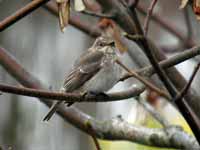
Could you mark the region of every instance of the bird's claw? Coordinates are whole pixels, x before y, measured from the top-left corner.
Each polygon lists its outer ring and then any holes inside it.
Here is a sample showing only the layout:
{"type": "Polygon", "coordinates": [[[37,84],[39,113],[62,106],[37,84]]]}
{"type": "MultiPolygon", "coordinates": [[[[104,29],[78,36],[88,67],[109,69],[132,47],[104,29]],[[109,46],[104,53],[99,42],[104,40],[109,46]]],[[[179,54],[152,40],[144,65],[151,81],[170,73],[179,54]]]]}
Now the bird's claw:
{"type": "Polygon", "coordinates": [[[106,93],[102,92],[88,91],[83,94],[83,98],[87,97],[88,96],[96,97],[101,98],[109,98],[109,97],[106,93]]]}

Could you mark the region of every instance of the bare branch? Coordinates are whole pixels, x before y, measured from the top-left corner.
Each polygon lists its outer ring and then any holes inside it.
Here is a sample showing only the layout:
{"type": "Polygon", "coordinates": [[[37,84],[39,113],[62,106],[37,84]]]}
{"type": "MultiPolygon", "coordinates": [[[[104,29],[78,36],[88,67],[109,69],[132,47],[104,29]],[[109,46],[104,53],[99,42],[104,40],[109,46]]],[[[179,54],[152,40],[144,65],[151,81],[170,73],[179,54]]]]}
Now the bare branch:
{"type": "Polygon", "coordinates": [[[153,11],[154,8],[157,2],[157,0],[152,0],[152,1],[149,8],[148,7],[148,12],[145,20],[144,27],[144,35],[146,38],[148,31],[150,21],[153,11]]]}
{"type": "Polygon", "coordinates": [[[80,13],[82,13],[86,15],[92,16],[96,17],[103,18],[113,19],[114,15],[112,14],[106,14],[95,12],[90,11],[86,10],[85,10],[80,13]]]}
{"type": "Polygon", "coordinates": [[[96,150],[101,150],[101,148],[97,138],[96,137],[95,131],[93,129],[91,124],[89,123],[91,122],[87,122],[88,129],[93,140],[96,147],[96,150]]]}
{"type": "MultiPolygon", "coordinates": [[[[180,63],[185,61],[198,55],[200,55],[200,47],[198,46],[196,47],[194,47],[190,49],[184,50],[184,52],[174,55],[176,56],[172,56],[172,57],[167,59],[160,62],[159,64],[162,68],[166,69],[179,64],[180,63]]],[[[155,73],[154,68],[152,66],[148,66],[146,67],[141,69],[137,71],[138,74],[144,76],[149,77],[153,74],[155,73]]],[[[129,77],[133,77],[128,73],[126,74],[119,80],[122,81],[129,78],[129,77]]]]}
{"type": "Polygon", "coordinates": [[[135,22],[137,30],[136,35],[137,33],[142,36],[143,36],[143,38],[139,38],[137,43],[139,44],[139,45],[143,50],[149,60],[157,73],[158,76],[172,97],[174,97],[176,94],[176,90],[175,88],[169,79],[167,75],[162,69],[159,65],[157,59],[153,53],[157,48],[156,46],[151,40],[144,37],[144,34],[135,10],[133,10],[133,17],[132,17],[135,22]]]}
{"type": "Polygon", "coordinates": [[[188,6],[187,6],[184,8],[184,12],[183,10],[186,25],[187,33],[187,38],[186,38],[189,42],[191,38],[192,38],[193,34],[192,26],[189,14],[190,12],[190,10],[188,6]]]}
{"type": "MultiPolygon", "coordinates": [[[[109,7],[111,12],[111,10],[116,12],[116,16],[115,21],[129,34],[133,35],[135,34],[144,36],[142,35],[144,35],[135,9],[132,9],[132,14],[131,12],[121,1],[107,0],[98,0],[102,6],[109,7]]],[[[167,75],[158,64],[158,60],[161,59],[165,58],[165,55],[161,52],[159,50],[154,43],[149,40],[149,39],[144,38],[142,39],[141,39],[137,42],[138,44],[142,49],[148,58],[152,65],[155,69],[160,79],[163,83],[168,91],[172,97],[175,97],[177,93],[177,91],[173,84],[171,82],[167,75]],[[156,56],[157,54],[157,58],[156,56]]],[[[196,114],[194,114],[194,117],[191,113],[190,116],[192,118],[197,118],[196,114]]],[[[193,132],[196,132],[194,127],[193,129],[192,127],[193,132]]],[[[181,103],[181,105],[184,105],[186,103],[181,103]]],[[[181,113],[185,113],[185,111],[181,111],[181,113]]],[[[180,103],[175,103],[178,105],[180,105],[180,103]]],[[[195,134],[199,134],[200,136],[200,132],[195,134]]],[[[189,114],[185,114],[183,116],[187,115],[189,114]]],[[[198,139],[200,143],[200,139],[196,138],[198,139]]],[[[181,75],[177,73],[179,76],[181,75]]]]}
{"type": "Polygon", "coordinates": [[[64,93],[48,91],[35,89],[29,88],[19,87],[2,84],[0,84],[0,91],[8,93],[26,96],[41,98],[49,99],[49,101],[55,101],[53,100],[59,101],[74,102],[103,102],[116,101],[124,99],[126,99],[137,96],[142,92],[144,91],[144,88],[140,86],[136,86],[136,85],[129,89],[121,92],[109,93],[106,94],[106,96],[100,95],[94,95],[85,93],[81,94],[77,93],[64,93]]]}
{"type": "Polygon", "coordinates": [[[20,9],[16,12],[10,16],[6,18],[0,22],[0,32],[4,30],[13,24],[21,19],[35,10],[42,5],[49,1],[50,0],[35,0],[31,2],[24,7],[20,9]]]}
{"type": "Polygon", "coordinates": [[[175,98],[174,101],[177,101],[183,98],[189,89],[191,85],[193,80],[194,80],[194,78],[198,71],[200,67],[200,63],[198,63],[193,72],[191,77],[190,77],[189,81],[182,90],[175,98]]]}
{"type": "MultiPolygon", "coordinates": [[[[172,142],[173,143],[179,143],[176,148],[183,149],[199,149],[198,145],[191,137],[184,133],[182,129],[178,127],[171,126],[166,128],[160,129],[151,129],[143,127],[140,127],[132,125],[125,121],[121,118],[114,118],[114,119],[107,121],[93,124],[93,128],[96,132],[94,133],[99,133],[97,137],[109,138],[111,140],[122,140],[122,138],[132,142],[133,139],[137,140],[135,141],[136,143],[145,144],[146,146],[147,142],[150,146],[157,145],[163,143],[162,146],[167,147],[169,147],[167,145],[172,142]],[[194,145],[187,145],[184,142],[190,143],[194,145]],[[185,141],[188,140],[190,141],[185,141]],[[193,147],[188,147],[191,146],[193,147]]],[[[161,147],[161,146],[162,145],[158,146],[161,147]]]]}
{"type": "MultiPolygon", "coordinates": [[[[156,129],[150,129],[142,127],[136,127],[124,121],[117,119],[113,119],[109,121],[103,122],[99,122],[95,120],[90,116],[73,107],[67,108],[66,110],[65,106],[60,106],[58,112],[58,113],[62,118],[81,130],[89,134],[88,129],[86,122],[90,122],[95,133],[97,138],[109,140],[126,140],[142,144],[163,147],[170,147],[186,149],[192,148],[193,149],[198,149],[199,147],[197,143],[193,137],[184,132],[178,128],[156,129]]],[[[28,72],[18,63],[16,61],[13,56],[9,55],[7,50],[0,49],[0,64],[18,81],[23,85],[30,88],[43,89],[45,87],[40,81],[35,78],[28,72]]],[[[51,102],[44,99],[39,99],[44,103],[49,106],[51,106],[51,102]]]]}
{"type": "Polygon", "coordinates": [[[200,136],[200,121],[196,116],[194,112],[188,104],[186,100],[185,102],[185,99],[183,99],[191,85],[194,78],[200,67],[200,63],[198,63],[193,72],[191,77],[190,77],[189,81],[177,96],[173,99],[171,100],[174,101],[176,103],[180,104],[178,105],[177,105],[180,111],[185,113],[182,113],[184,117],[188,122],[189,123],[191,128],[196,130],[193,130],[194,134],[199,142],[200,136]],[[182,104],[183,102],[184,104],[184,105],[182,104]],[[195,117],[190,117],[193,116],[195,117]]]}
{"type": "MultiPolygon", "coordinates": [[[[66,102],[104,102],[120,100],[125,99],[132,97],[138,96],[144,89],[138,86],[136,86],[128,90],[120,92],[112,93],[108,93],[108,97],[104,98],[100,96],[78,94],[76,93],[62,93],[49,91],[31,89],[29,88],[24,88],[0,84],[0,91],[23,95],[27,96],[31,96],[49,99],[52,100],[52,99],[61,100],[66,100],[66,102]]],[[[198,47],[193,48],[193,49],[186,51],[181,54],[177,54],[177,56],[175,56],[167,60],[160,63],[161,67],[165,67],[166,68],[182,61],[189,59],[190,57],[194,57],[196,55],[200,54],[200,48],[198,47]]],[[[153,72],[153,68],[149,66],[141,69],[137,71],[140,75],[147,76],[151,76],[153,72]]],[[[131,73],[124,75],[123,79],[128,79],[126,78],[133,76],[129,74],[131,73]]],[[[4,58],[2,57],[0,55],[0,58],[4,58]]],[[[4,61],[0,61],[1,63],[4,61]]]]}
{"type": "Polygon", "coordinates": [[[145,85],[152,90],[156,92],[161,96],[165,97],[165,98],[169,99],[169,95],[164,91],[160,89],[144,78],[138,75],[135,71],[131,70],[124,65],[120,60],[116,60],[117,65],[118,64],[124,69],[133,77],[137,79],[143,83],[145,85]]]}
{"type": "MultiPolygon", "coordinates": [[[[192,39],[188,40],[187,36],[186,38],[185,35],[184,36],[183,32],[179,31],[178,28],[174,27],[174,25],[173,25],[169,22],[165,21],[163,18],[156,14],[152,14],[152,18],[151,16],[152,20],[153,20],[166,30],[170,33],[176,37],[184,44],[186,48],[190,48],[194,46],[195,45],[197,44],[192,39]]],[[[138,5],[137,8],[141,14],[146,15],[147,13],[146,9],[141,5],[138,5]]],[[[132,7],[131,8],[132,10],[132,7]]]]}

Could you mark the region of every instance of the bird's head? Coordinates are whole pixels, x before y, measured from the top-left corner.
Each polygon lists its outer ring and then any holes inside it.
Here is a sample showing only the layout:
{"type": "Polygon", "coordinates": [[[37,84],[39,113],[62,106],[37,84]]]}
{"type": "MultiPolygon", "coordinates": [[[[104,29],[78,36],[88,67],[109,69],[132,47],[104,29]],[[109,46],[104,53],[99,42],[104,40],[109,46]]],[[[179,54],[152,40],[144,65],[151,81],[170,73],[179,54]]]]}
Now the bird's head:
{"type": "Polygon", "coordinates": [[[97,38],[94,43],[92,47],[94,48],[98,48],[96,49],[102,48],[107,46],[114,47],[115,45],[114,41],[111,37],[105,36],[101,36],[97,38]]]}
{"type": "Polygon", "coordinates": [[[110,37],[106,36],[101,36],[97,38],[94,43],[91,49],[91,50],[104,52],[106,54],[115,54],[116,52],[115,44],[114,40],[110,37]]]}

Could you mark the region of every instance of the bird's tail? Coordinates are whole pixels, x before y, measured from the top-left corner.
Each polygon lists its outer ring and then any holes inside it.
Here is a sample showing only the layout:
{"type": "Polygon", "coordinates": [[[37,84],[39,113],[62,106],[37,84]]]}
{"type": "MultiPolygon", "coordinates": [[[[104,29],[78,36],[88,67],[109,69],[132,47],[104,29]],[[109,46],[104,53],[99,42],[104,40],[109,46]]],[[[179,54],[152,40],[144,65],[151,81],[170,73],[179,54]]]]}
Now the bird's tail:
{"type": "MultiPolygon", "coordinates": [[[[51,107],[49,111],[45,117],[44,117],[43,121],[49,121],[53,115],[58,109],[59,106],[65,103],[64,101],[56,101],[51,107]]],[[[67,103],[67,105],[68,107],[72,105],[73,103],[74,105],[74,102],[71,102],[67,103]]],[[[60,91],[61,92],[63,92],[64,94],[65,90],[66,89],[61,88],[60,91]]]]}
{"type": "MultiPolygon", "coordinates": [[[[63,102],[64,101],[58,101],[52,105],[49,111],[45,117],[44,117],[43,121],[49,121],[53,115],[57,110],[60,104],[61,106],[63,102]]],[[[67,105],[68,107],[72,105],[73,104],[75,103],[73,102],[69,102],[71,103],[67,103],[67,105]]]]}
{"type": "Polygon", "coordinates": [[[59,106],[60,105],[61,105],[63,101],[58,101],[54,103],[51,107],[49,111],[45,117],[44,117],[43,121],[49,121],[50,119],[57,110],[59,106]]]}

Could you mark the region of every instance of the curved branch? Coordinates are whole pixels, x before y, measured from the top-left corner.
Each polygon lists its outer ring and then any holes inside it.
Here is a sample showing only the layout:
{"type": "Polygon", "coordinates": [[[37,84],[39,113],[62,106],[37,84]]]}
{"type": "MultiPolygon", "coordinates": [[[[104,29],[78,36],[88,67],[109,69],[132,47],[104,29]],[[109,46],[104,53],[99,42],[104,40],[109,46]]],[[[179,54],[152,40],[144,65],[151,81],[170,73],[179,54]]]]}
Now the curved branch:
{"type": "MultiPolygon", "coordinates": [[[[188,49],[167,59],[160,62],[159,63],[160,66],[165,69],[172,67],[181,63],[198,55],[200,55],[200,46],[195,46],[195,47],[188,49]]],[[[143,76],[149,77],[155,73],[155,72],[154,68],[150,65],[148,66],[143,68],[137,71],[137,73],[143,76]]],[[[133,77],[128,73],[127,73],[119,80],[121,81],[125,80],[131,77],[133,77]]]]}
{"type": "Polygon", "coordinates": [[[82,13],[86,15],[92,16],[100,18],[104,18],[113,19],[115,15],[110,13],[111,14],[106,14],[102,13],[94,12],[86,10],[85,10],[80,13],[82,13]]]}
{"type": "Polygon", "coordinates": [[[127,122],[121,118],[116,118],[103,122],[97,122],[94,120],[92,120],[91,117],[89,121],[93,122],[93,128],[95,132],[96,130],[97,136],[96,134],[97,137],[102,139],[117,140],[125,140],[134,142],[151,146],[166,147],[171,147],[171,144],[174,143],[173,148],[184,149],[198,149],[200,148],[197,143],[195,139],[191,136],[187,134],[184,133],[182,129],[178,127],[170,126],[166,128],[160,129],[152,129],[143,127],[135,126],[127,122]]]}
{"type": "MultiPolygon", "coordinates": [[[[41,98],[61,100],[65,100],[67,102],[103,102],[116,101],[124,99],[126,99],[137,96],[144,90],[144,87],[136,86],[122,92],[110,93],[107,94],[108,97],[102,97],[102,95],[90,95],[86,94],[68,93],[62,93],[49,91],[39,90],[27,88],[18,87],[1,84],[0,85],[0,91],[10,93],[16,94],[41,98]]],[[[186,60],[190,58],[200,54],[200,47],[195,47],[191,49],[183,52],[182,53],[172,57],[167,60],[160,62],[160,66],[163,68],[167,68],[174,65],[186,60]]],[[[153,67],[149,66],[136,71],[141,75],[146,76],[151,76],[154,72],[153,67]]],[[[125,74],[121,80],[124,80],[130,77],[132,77],[133,76],[129,74],[125,74]]]]}
{"type": "Polygon", "coordinates": [[[12,86],[4,84],[0,84],[0,91],[8,93],[26,96],[41,98],[49,99],[49,101],[63,101],[63,100],[67,102],[105,102],[116,101],[126,99],[137,96],[144,91],[144,90],[143,86],[138,86],[136,85],[129,89],[121,92],[109,93],[105,95],[97,94],[98,95],[93,95],[85,93],[81,94],[77,93],[65,93],[55,92],[44,90],[39,90],[37,89],[20,87],[12,86]]]}
{"type": "Polygon", "coordinates": [[[0,22],[0,32],[4,30],[10,26],[24,17],[38,8],[42,5],[49,1],[50,0],[35,0],[31,2],[22,8],[17,11],[13,14],[4,19],[0,22]]]}

